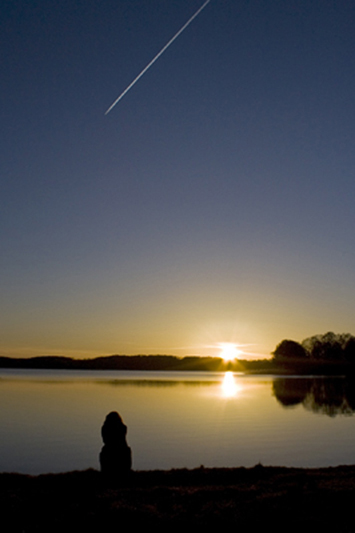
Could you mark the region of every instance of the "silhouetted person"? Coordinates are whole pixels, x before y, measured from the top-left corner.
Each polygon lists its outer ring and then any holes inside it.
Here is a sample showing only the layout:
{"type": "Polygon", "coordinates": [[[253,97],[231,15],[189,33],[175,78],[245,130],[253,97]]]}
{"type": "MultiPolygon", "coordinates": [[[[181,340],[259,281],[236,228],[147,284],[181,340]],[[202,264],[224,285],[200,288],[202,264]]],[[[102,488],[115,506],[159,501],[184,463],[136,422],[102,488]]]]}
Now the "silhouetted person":
{"type": "Polygon", "coordinates": [[[115,411],[109,413],[106,418],[101,430],[102,437],[104,444],[100,454],[100,459],[101,471],[106,478],[117,481],[121,479],[125,479],[130,473],[132,464],[131,450],[126,441],[127,428],[119,414],[115,411]]]}

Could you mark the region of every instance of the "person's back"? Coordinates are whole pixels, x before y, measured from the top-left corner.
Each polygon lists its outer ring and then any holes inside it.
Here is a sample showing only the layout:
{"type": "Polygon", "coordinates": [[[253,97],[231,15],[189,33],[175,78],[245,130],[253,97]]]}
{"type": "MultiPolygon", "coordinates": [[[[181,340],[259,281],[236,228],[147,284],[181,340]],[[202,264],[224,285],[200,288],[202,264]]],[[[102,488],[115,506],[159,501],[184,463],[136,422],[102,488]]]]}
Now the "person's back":
{"type": "Polygon", "coordinates": [[[131,471],[132,461],[131,448],[127,445],[126,438],[127,428],[119,414],[116,412],[112,412],[107,415],[101,430],[102,437],[104,444],[100,454],[100,459],[101,471],[104,476],[113,480],[118,480],[126,478],[131,471]]]}

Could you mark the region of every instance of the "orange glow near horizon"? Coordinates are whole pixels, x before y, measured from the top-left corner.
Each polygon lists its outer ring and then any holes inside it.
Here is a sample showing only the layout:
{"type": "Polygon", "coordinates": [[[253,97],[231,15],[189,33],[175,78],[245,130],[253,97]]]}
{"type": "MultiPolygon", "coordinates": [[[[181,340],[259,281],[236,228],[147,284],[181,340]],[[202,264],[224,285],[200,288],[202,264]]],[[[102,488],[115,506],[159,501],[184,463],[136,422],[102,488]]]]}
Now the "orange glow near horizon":
{"type": "Polygon", "coordinates": [[[225,362],[232,361],[239,358],[242,354],[243,352],[239,349],[237,344],[233,343],[221,343],[220,342],[219,347],[221,351],[220,353],[220,357],[222,357],[225,362]]]}

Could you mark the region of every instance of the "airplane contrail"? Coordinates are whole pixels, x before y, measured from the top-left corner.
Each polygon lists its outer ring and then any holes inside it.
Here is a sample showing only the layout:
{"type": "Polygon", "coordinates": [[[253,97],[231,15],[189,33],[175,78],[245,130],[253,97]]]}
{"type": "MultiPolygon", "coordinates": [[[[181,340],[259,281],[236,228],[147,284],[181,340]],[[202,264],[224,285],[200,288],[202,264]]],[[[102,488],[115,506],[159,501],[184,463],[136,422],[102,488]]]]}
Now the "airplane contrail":
{"type": "Polygon", "coordinates": [[[138,75],[119,96],[107,110],[105,113],[106,116],[113,108],[125,95],[135,84],[145,73],[157,60],[166,50],[179,36],[190,24],[199,14],[207,5],[211,0],[206,0],[204,3],[194,14],[182,27],[169,41],[158,53],[147,65],[138,75]]]}

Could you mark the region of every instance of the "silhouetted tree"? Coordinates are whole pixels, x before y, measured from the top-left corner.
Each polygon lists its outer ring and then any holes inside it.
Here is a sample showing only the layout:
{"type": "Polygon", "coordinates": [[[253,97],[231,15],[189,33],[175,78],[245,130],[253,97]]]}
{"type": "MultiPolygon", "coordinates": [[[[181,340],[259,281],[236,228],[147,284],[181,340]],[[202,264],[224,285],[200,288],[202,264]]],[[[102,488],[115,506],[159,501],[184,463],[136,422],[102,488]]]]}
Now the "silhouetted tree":
{"type": "Polygon", "coordinates": [[[350,337],[347,342],[344,349],[344,357],[346,361],[353,363],[355,363],[355,337],[351,336],[350,337]]]}
{"type": "MultiPolygon", "coordinates": [[[[329,361],[340,361],[346,358],[346,347],[347,345],[353,337],[349,334],[336,334],[332,332],[327,332],[326,334],[313,336],[306,339],[302,342],[302,345],[309,355],[311,359],[329,361]]],[[[353,346],[350,342],[348,350],[349,357],[353,346]]]]}
{"type": "Polygon", "coordinates": [[[272,354],[276,360],[289,359],[305,359],[308,355],[304,347],[299,343],[292,340],[283,340],[276,348],[272,354]]]}

